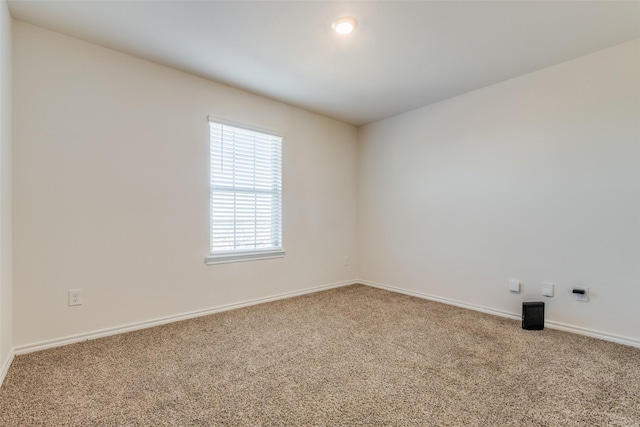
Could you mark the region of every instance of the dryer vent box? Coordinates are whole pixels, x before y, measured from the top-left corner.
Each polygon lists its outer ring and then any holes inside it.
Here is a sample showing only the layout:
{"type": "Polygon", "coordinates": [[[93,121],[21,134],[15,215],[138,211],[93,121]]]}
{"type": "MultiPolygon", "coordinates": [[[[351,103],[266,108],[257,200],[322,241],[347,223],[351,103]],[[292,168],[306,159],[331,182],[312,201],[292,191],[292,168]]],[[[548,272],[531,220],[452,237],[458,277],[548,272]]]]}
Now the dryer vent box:
{"type": "Polygon", "coordinates": [[[545,302],[523,302],[522,311],[522,328],[528,330],[544,330],[544,312],[545,302]]]}

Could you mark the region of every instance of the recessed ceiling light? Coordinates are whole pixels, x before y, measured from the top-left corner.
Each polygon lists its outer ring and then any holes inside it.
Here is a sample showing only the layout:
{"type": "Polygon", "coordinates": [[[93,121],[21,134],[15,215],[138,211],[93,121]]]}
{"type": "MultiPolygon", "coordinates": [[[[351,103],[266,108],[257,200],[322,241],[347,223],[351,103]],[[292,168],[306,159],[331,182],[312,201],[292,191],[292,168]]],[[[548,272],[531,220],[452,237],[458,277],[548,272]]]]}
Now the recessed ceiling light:
{"type": "Polygon", "coordinates": [[[349,17],[343,17],[336,20],[332,23],[332,27],[336,33],[343,35],[349,34],[355,29],[357,25],[357,21],[353,18],[349,17]]]}

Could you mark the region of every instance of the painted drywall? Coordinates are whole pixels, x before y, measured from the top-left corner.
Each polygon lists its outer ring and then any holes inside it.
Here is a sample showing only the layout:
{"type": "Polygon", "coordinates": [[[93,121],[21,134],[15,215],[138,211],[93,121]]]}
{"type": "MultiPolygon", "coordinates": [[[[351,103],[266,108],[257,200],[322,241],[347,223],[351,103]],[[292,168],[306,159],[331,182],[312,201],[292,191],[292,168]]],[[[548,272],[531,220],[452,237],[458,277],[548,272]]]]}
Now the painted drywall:
{"type": "Polygon", "coordinates": [[[13,353],[12,326],[12,167],[12,20],[5,0],[0,0],[0,7],[0,384],[13,353]]]}
{"type": "Polygon", "coordinates": [[[371,282],[506,313],[520,313],[521,301],[545,300],[548,321],[622,337],[640,343],[640,139],[640,40],[636,40],[360,128],[359,150],[359,250],[361,277],[371,282]],[[572,286],[589,286],[592,298],[589,303],[576,302],[571,293],[572,286]],[[508,279],[521,279],[523,286],[520,295],[507,292],[508,279]],[[555,282],[555,297],[541,297],[542,281],[555,282]]]}
{"type": "Polygon", "coordinates": [[[14,21],[14,344],[17,350],[41,342],[274,295],[345,281],[356,277],[357,131],[355,127],[73,38],[14,21]],[[285,258],[209,266],[203,264],[208,251],[208,115],[275,131],[283,135],[283,242],[285,258]],[[83,305],[67,307],[67,291],[73,288],[83,289],[83,305]],[[344,255],[351,258],[350,266],[343,266],[344,255]]]}

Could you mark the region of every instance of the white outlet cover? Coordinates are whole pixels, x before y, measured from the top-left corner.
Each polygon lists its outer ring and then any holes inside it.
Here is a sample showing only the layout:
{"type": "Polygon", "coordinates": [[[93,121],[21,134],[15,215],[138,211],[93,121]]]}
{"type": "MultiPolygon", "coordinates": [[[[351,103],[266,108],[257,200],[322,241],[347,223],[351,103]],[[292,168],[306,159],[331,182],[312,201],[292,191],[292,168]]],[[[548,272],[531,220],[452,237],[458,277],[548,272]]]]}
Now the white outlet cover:
{"type": "Polygon", "coordinates": [[[516,279],[511,279],[513,280],[509,280],[508,288],[510,292],[519,293],[520,291],[520,285],[521,287],[520,281],[516,279]]]}
{"type": "Polygon", "coordinates": [[[575,287],[572,289],[581,289],[585,291],[585,293],[583,294],[574,294],[576,298],[577,301],[588,302],[589,302],[589,288],[583,287],[575,287]]]}
{"type": "Polygon", "coordinates": [[[554,283],[550,282],[542,282],[542,294],[543,296],[552,297],[554,296],[554,283]]]}
{"type": "Polygon", "coordinates": [[[82,303],[82,289],[70,289],[69,292],[69,298],[68,305],[70,306],[81,305],[82,303]]]}

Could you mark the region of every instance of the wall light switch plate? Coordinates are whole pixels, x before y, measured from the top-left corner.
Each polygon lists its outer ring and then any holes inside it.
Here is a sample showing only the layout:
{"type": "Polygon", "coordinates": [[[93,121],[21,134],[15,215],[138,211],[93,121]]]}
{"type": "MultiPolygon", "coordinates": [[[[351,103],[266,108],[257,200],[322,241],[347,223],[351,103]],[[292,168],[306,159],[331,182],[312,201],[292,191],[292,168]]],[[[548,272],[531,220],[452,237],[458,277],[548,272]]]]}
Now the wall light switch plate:
{"type": "Polygon", "coordinates": [[[516,279],[511,279],[513,280],[509,280],[508,288],[510,292],[518,293],[520,292],[520,288],[521,286],[520,281],[516,279]]]}
{"type": "Polygon", "coordinates": [[[554,295],[554,284],[551,282],[542,282],[542,295],[548,297],[553,297],[554,295]]]}

